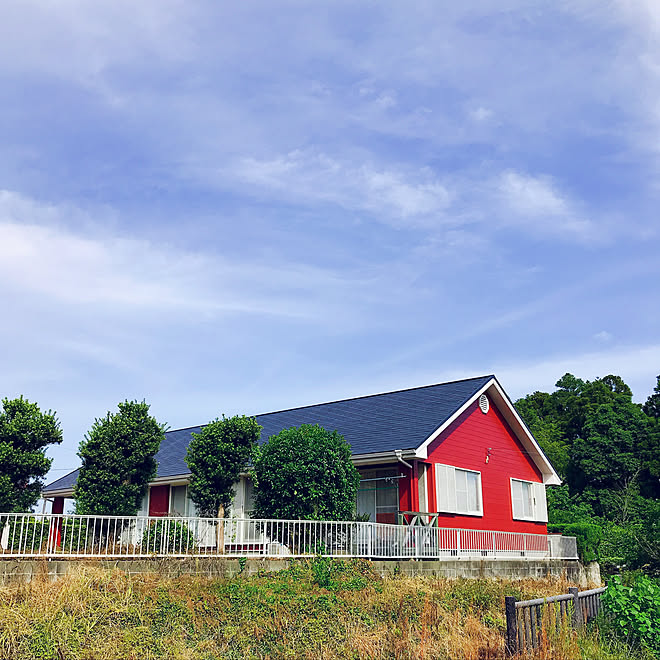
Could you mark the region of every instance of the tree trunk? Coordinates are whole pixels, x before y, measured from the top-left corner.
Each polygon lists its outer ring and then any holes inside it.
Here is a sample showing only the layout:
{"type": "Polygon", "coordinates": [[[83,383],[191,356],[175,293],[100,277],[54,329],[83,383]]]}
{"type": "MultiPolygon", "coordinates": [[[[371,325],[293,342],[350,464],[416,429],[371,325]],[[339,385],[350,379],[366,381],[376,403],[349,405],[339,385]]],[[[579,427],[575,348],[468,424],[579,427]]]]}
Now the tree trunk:
{"type": "Polygon", "coordinates": [[[224,505],[220,504],[218,508],[217,518],[218,518],[217,528],[217,532],[216,536],[218,552],[220,554],[224,554],[225,550],[224,545],[224,518],[225,512],[224,505]]]}

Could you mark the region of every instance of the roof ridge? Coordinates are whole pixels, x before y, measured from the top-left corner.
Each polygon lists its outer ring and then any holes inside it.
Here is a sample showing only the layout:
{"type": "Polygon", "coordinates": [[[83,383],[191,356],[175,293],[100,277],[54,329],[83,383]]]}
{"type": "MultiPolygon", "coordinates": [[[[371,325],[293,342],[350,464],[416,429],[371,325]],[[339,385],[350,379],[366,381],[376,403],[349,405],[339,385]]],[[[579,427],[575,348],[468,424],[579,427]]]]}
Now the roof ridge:
{"type": "MultiPolygon", "coordinates": [[[[331,404],[378,397],[398,393],[424,389],[474,380],[480,380],[490,378],[495,378],[495,374],[486,374],[480,376],[453,380],[401,389],[351,397],[312,404],[310,404],[250,415],[244,415],[248,417],[260,417],[287,412],[328,405],[331,404]]],[[[167,430],[166,433],[173,433],[187,430],[195,428],[202,428],[208,424],[199,424],[167,430]]]]}
{"type": "Polygon", "coordinates": [[[334,403],[338,403],[378,397],[398,393],[424,389],[474,380],[478,380],[491,378],[495,378],[494,374],[489,374],[476,377],[466,378],[420,386],[418,386],[396,390],[352,397],[347,398],[300,406],[253,415],[255,417],[260,417],[287,412],[328,405],[334,403]]]}

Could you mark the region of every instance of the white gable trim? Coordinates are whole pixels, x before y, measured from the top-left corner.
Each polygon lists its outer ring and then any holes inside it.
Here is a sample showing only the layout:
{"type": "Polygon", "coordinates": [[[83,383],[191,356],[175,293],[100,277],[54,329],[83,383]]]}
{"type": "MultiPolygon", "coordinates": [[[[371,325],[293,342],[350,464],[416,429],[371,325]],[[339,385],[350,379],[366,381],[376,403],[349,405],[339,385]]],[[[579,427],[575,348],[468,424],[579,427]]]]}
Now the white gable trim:
{"type": "Polygon", "coordinates": [[[422,443],[416,450],[416,457],[424,460],[428,458],[428,446],[444,431],[484,393],[495,382],[495,378],[492,378],[468,400],[422,443]]]}
{"type": "Polygon", "coordinates": [[[492,378],[481,388],[419,446],[416,451],[416,458],[424,460],[428,458],[428,447],[436,439],[457,419],[472,405],[477,401],[482,394],[487,394],[503,416],[530,457],[542,474],[544,485],[558,485],[562,483],[560,478],[548,460],[504,391],[501,387],[496,378],[492,378]]]}

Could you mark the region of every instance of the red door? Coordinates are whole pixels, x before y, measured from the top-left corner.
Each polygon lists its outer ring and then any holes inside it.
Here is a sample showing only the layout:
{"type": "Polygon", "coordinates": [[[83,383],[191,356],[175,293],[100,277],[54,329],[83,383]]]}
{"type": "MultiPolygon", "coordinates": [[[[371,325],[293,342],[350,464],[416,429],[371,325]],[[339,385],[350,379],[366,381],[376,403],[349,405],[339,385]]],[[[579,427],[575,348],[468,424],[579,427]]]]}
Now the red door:
{"type": "Polygon", "coordinates": [[[165,485],[163,486],[154,486],[150,488],[149,499],[149,516],[166,516],[169,512],[169,495],[170,485],[165,485]]]}

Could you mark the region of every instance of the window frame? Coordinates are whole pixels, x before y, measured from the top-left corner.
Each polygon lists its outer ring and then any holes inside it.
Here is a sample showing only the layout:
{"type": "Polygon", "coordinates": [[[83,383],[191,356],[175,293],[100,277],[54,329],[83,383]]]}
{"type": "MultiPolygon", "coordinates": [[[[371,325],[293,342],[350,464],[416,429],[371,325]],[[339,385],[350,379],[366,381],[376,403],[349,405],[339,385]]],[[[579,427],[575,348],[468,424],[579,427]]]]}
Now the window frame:
{"type": "MultiPolygon", "coordinates": [[[[479,517],[484,517],[483,504],[483,496],[482,475],[481,471],[468,468],[464,468],[446,464],[439,463],[435,463],[435,473],[436,497],[438,513],[450,513],[460,515],[479,517]],[[477,509],[471,509],[467,508],[463,510],[459,509],[458,504],[458,490],[456,480],[456,472],[468,473],[477,475],[476,482],[476,499],[477,509]],[[441,486],[438,476],[438,465],[446,470],[450,468],[454,472],[452,481],[454,488],[453,498],[454,508],[451,507],[451,502],[448,502],[446,509],[441,507],[442,500],[439,490],[441,486]]],[[[470,493],[469,482],[466,475],[467,497],[467,503],[469,506],[470,498],[470,493]]]]}
{"type": "Polygon", "coordinates": [[[512,519],[516,520],[547,523],[547,501],[545,497],[545,484],[520,478],[510,477],[510,490],[512,519]],[[517,515],[514,504],[514,482],[528,485],[530,491],[531,503],[531,512],[529,516],[524,515],[524,491],[523,498],[521,502],[523,509],[522,515],[517,515]],[[544,488],[543,497],[539,497],[539,492],[540,488],[544,488]]]}
{"type": "Polygon", "coordinates": [[[369,513],[371,522],[377,522],[379,515],[387,515],[394,514],[395,521],[399,510],[399,502],[400,492],[398,480],[404,477],[397,468],[377,468],[365,470],[360,473],[360,483],[356,500],[356,512],[361,513],[369,513]],[[360,497],[360,493],[373,493],[370,504],[369,511],[364,511],[360,512],[358,504],[360,497]],[[383,504],[384,491],[394,491],[394,502],[389,504],[383,504]],[[366,482],[373,484],[373,488],[361,486],[366,482]]]}

